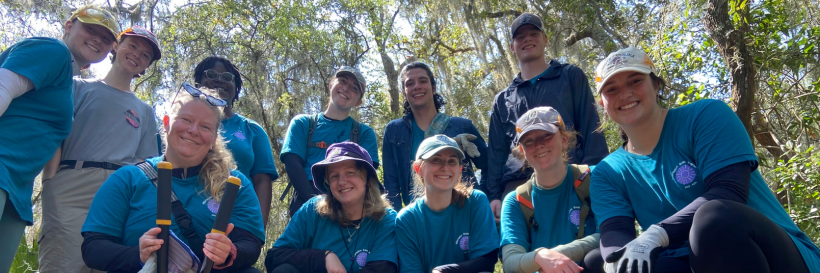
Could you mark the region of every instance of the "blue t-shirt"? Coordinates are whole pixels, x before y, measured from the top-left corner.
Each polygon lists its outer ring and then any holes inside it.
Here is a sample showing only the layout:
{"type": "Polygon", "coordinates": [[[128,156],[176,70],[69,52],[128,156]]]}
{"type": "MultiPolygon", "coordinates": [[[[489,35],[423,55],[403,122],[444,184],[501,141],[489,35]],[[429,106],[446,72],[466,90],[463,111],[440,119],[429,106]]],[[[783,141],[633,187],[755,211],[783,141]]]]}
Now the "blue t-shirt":
{"type": "MultiPolygon", "coordinates": [[[[118,237],[124,246],[138,246],[138,240],[146,231],[156,226],[157,200],[157,188],[137,166],[125,166],[112,174],[102,185],[95,196],[81,232],[96,232],[118,237]]],[[[172,189],[181,202],[192,219],[192,225],[203,242],[206,234],[211,232],[220,204],[213,199],[198,180],[199,176],[194,176],[186,179],[173,178],[172,189]]],[[[242,229],[251,233],[264,242],[265,238],[260,206],[251,182],[238,171],[232,170],[231,175],[240,178],[242,182],[229,222],[242,229]]],[[[170,228],[176,235],[182,233],[173,216],[170,228]]],[[[160,157],[148,159],[155,169],[160,157]]],[[[202,246],[191,246],[184,236],[177,236],[193,249],[202,246]]]]}
{"type": "MultiPolygon", "coordinates": [[[[517,244],[530,251],[542,247],[550,248],[569,243],[577,239],[578,227],[580,223],[580,211],[582,203],[578,198],[573,185],[575,180],[568,164],[566,178],[555,189],[545,190],[534,186],[531,194],[535,220],[539,227],[533,230],[529,237],[527,233],[527,221],[517,200],[515,191],[509,193],[504,200],[501,217],[501,246],[509,244],[517,244]],[[529,241],[531,237],[533,242],[529,241]]],[[[591,213],[585,221],[584,237],[596,233],[596,222],[591,213]]],[[[531,183],[535,182],[534,178],[526,182],[531,183]]]]}
{"type": "MultiPolygon", "coordinates": [[[[307,140],[309,132],[309,123],[312,115],[299,115],[291,121],[280,156],[280,160],[283,160],[285,154],[292,153],[300,156],[306,163],[304,169],[309,180],[313,180],[311,170],[311,166],[325,158],[326,149],[314,147],[307,148],[307,140]]],[[[324,141],[327,146],[333,144],[350,140],[350,131],[352,126],[353,118],[349,117],[343,120],[330,120],[320,113],[311,142],[315,143],[324,141]]],[[[378,164],[378,145],[374,131],[367,125],[361,123],[361,130],[359,133],[359,145],[367,150],[374,162],[374,164],[378,164]]]]}
{"type": "Polygon", "coordinates": [[[316,203],[326,197],[317,195],[303,205],[296,213],[287,226],[283,233],[274,243],[274,247],[280,248],[303,249],[315,249],[330,250],[336,254],[348,272],[359,272],[368,262],[377,261],[389,261],[398,265],[398,259],[395,242],[395,227],[396,211],[388,208],[387,212],[379,222],[367,216],[360,224],[358,232],[353,228],[344,228],[328,218],[320,216],[316,211],[316,203]],[[355,260],[350,259],[355,256],[355,260]]]}
{"type": "Polygon", "coordinates": [[[499,247],[499,239],[493,215],[486,195],[478,190],[474,190],[465,202],[463,207],[459,208],[456,204],[452,204],[442,211],[437,212],[432,210],[426,205],[425,198],[419,198],[399,212],[396,223],[396,240],[400,262],[400,272],[406,273],[413,272],[430,272],[437,266],[467,261],[487,254],[499,247]]]}
{"type": "MultiPolygon", "coordinates": [[[[706,99],[668,111],[658,143],[651,154],[643,156],[629,153],[621,147],[603,160],[596,168],[591,179],[591,192],[592,208],[599,224],[612,217],[623,216],[635,218],[644,230],[678,212],[707,191],[704,179],[717,170],[738,162],[747,162],[756,169],[758,162],[754,149],[746,131],[734,112],[724,102],[706,99]]],[[[796,226],[772,193],[758,170],[754,170],[751,174],[749,195],[747,205],[765,215],[789,234],[813,273],[820,273],[820,251],[804,233],[796,226]]],[[[686,246],[673,251],[670,256],[687,255],[689,251],[686,246]]]]}
{"type": "Polygon", "coordinates": [[[222,135],[227,142],[227,147],[231,152],[237,165],[237,170],[250,179],[257,174],[269,174],[272,181],[277,179],[279,175],[274,164],[271,146],[268,136],[262,127],[254,121],[235,113],[233,117],[222,120],[222,135]]]}
{"type": "Polygon", "coordinates": [[[417,151],[419,147],[421,142],[425,139],[425,131],[420,129],[420,128],[416,122],[415,119],[412,119],[412,136],[413,144],[411,152],[412,159],[411,162],[415,159],[417,151]]]}
{"type": "Polygon", "coordinates": [[[71,53],[64,43],[52,38],[35,37],[26,39],[13,45],[0,54],[0,68],[4,68],[29,79],[35,85],[33,89],[12,100],[6,111],[0,117],[0,161],[0,189],[5,190],[20,217],[29,225],[33,224],[31,197],[35,178],[55,153],[60,144],[70,133],[73,117],[73,74],[71,53]]]}

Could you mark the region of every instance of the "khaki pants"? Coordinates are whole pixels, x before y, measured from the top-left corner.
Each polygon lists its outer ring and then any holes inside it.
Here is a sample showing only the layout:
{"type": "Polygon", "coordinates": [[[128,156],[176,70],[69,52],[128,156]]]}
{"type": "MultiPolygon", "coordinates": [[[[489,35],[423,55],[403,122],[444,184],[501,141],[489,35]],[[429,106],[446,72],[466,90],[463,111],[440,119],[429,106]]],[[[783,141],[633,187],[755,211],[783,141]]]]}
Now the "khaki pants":
{"type": "Polygon", "coordinates": [[[92,201],[97,191],[103,183],[114,171],[100,168],[68,168],[58,171],[55,176],[48,180],[43,182],[42,195],[42,202],[43,216],[39,239],[40,248],[39,255],[40,272],[102,272],[86,267],[83,261],[81,248],[83,240],[81,230],[89,210],[92,201]]]}

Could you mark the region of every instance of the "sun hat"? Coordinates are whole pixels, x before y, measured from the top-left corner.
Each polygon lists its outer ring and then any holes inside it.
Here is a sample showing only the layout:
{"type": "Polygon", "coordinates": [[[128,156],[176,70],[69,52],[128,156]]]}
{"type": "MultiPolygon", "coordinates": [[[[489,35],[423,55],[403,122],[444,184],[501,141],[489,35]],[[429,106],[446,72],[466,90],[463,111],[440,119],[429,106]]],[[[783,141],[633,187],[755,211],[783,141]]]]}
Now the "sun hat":
{"type": "Polygon", "coordinates": [[[379,180],[371,157],[367,151],[356,143],[349,141],[339,143],[335,143],[329,146],[326,151],[325,159],[314,164],[310,169],[314,179],[314,186],[323,193],[330,193],[329,187],[325,180],[325,176],[326,170],[329,165],[347,160],[352,160],[365,163],[369,179],[373,179],[379,188],[380,192],[384,193],[385,189],[379,180]]]}

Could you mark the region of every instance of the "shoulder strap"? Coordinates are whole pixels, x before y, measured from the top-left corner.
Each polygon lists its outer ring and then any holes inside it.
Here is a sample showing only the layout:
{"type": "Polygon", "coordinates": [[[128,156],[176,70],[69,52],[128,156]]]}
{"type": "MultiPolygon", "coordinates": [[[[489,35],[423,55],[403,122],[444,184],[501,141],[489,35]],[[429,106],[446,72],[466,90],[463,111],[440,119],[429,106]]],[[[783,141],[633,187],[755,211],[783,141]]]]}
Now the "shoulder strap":
{"type": "MultiPolygon", "coordinates": [[[[192,226],[192,219],[182,203],[172,190],[171,195],[172,206],[171,208],[177,224],[188,241],[190,249],[201,259],[205,256],[201,246],[205,244],[199,237],[196,231],[192,226]]],[[[146,160],[135,165],[147,176],[154,186],[157,186],[158,174],[156,169],[146,160]]]]}
{"type": "Polygon", "coordinates": [[[316,113],[318,114],[309,115],[308,131],[308,135],[306,145],[305,161],[307,157],[309,152],[309,148],[315,145],[312,142],[312,137],[314,133],[317,126],[318,121],[320,113],[316,113]]]}
{"type": "Polygon", "coordinates": [[[358,144],[359,142],[359,135],[361,128],[361,123],[354,119],[353,118],[352,125],[350,135],[350,141],[351,141],[358,144]]]}
{"type": "MultiPolygon", "coordinates": [[[[516,198],[524,215],[527,225],[528,236],[530,236],[533,229],[537,230],[538,226],[535,220],[534,215],[534,207],[532,203],[532,184],[529,180],[516,188],[516,198]]],[[[530,237],[530,242],[532,242],[531,239],[530,237]]]]}
{"type": "Polygon", "coordinates": [[[572,171],[574,180],[573,184],[575,192],[582,204],[580,215],[579,228],[577,238],[579,239],[584,237],[585,219],[592,213],[591,208],[590,191],[589,189],[591,173],[588,165],[581,165],[571,164],[570,168],[572,171]]]}

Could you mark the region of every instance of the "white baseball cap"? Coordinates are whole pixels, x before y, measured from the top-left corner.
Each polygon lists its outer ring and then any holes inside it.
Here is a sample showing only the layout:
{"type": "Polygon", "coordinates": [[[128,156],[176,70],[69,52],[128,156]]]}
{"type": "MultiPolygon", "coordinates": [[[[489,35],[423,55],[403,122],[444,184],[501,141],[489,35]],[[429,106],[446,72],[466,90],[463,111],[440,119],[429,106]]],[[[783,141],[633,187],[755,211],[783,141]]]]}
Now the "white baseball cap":
{"type": "Polygon", "coordinates": [[[643,51],[634,47],[628,47],[612,53],[599,63],[595,71],[596,92],[600,92],[607,80],[612,76],[618,73],[626,71],[633,71],[648,74],[653,73],[657,75],[658,73],[657,69],[646,53],[643,51]]]}

